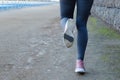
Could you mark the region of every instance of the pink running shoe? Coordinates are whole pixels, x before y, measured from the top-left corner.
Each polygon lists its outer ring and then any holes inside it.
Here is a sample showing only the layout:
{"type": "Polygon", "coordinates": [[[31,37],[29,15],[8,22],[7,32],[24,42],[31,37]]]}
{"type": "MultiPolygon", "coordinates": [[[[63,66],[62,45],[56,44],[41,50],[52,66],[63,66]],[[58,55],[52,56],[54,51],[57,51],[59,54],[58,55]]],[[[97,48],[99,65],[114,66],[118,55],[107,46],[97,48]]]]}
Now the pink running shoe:
{"type": "Polygon", "coordinates": [[[84,74],[85,72],[84,64],[82,60],[77,60],[76,63],[76,67],[75,72],[79,73],[84,74]]]}

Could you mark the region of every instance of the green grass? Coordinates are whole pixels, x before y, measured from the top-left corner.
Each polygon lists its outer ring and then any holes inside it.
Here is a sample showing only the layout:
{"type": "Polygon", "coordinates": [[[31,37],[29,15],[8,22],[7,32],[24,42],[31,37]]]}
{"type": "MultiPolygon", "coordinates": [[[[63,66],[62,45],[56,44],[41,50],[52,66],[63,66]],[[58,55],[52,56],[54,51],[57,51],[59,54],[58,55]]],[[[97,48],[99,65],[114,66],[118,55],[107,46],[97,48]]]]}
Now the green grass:
{"type": "Polygon", "coordinates": [[[93,26],[88,26],[89,30],[93,31],[100,35],[108,38],[113,38],[111,39],[115,38],[120,39],[120,33],[119,33],[115,30],[109,27],[104,23],[102,22],[98,19],[94,17],[90,17],[89,19],[89,23],[87,23],[92,25],[93,26]]]}
{"type": "Polygon", "coordinates": [[[103,22],[100,20],[94,17],[90,17],[89,20],[88,24],[88,28],[90,33],[94,33],[95,37],[96,38],[101,40],[102,41],[104,40],[109,42],[105,44],[101,42],[102,48],[103,49],[101,49],[103,53],[102,54],[100,58],[102,62],[108,65],[108,70],[109,70],[114,73],[115,73],[119,74],[115,76],[118,77],[120,77],[119,73],[120,75],[120,41],[119,43],[120,39],[120,33],[117,31],[111,28],[103,22]],[[102,40],[101,38],[102,35],[102,40]],[[114,42],[117,41],[119,42],[114,42]]]}

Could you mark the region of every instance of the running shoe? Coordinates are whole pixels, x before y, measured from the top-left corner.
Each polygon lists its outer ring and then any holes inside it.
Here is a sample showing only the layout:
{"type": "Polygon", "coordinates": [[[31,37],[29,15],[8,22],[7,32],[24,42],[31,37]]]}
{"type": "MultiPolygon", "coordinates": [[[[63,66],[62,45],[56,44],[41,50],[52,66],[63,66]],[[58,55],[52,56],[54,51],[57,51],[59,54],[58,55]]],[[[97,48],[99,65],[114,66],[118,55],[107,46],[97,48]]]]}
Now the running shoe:
{"type": "Polygon", "coordinates": [[[68,19],[65,26],[64,33],[64,42],[67,48],[68,48],[72,47],[74,40],[74,30],[76,25],[75,24],[74,20],[72,19],[68,19]]]}
{"type": "Polygon", "coordinates": [[[81,60],[77,60],[76,63],[76,67],[75,72],[78,73],[84,74],[85,73],[84,62],[81,60]]]}

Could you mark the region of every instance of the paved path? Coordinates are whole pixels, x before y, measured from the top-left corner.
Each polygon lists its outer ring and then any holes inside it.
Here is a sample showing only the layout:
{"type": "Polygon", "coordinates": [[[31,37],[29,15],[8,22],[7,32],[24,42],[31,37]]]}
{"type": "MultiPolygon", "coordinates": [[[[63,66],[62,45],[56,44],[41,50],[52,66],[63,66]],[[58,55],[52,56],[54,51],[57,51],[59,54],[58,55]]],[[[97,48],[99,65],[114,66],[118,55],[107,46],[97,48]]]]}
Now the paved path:
{"type": "Polygon", "coordinates": [[[72,48],[68,49],[63,45],[62,36],[62,29],[60,28],[59,21],[59,6],[54,5],[52,6],[43,7],[27,8],[18,10],[8,11],[7,11],[0,13],[0,80],[119,80],[120,76],[120,66],[119,62],[120,58],[120,49],[120,38],[119,34],[112,30],[107,27],[104,23],[97,19],[93,17],[89,18],[88,26],[89,32],[89,40],[85,58],[85,62],[87,73],[84,75],[79,75],[75,73],[74,72],[76,56],[76,41],[72,48]]]}

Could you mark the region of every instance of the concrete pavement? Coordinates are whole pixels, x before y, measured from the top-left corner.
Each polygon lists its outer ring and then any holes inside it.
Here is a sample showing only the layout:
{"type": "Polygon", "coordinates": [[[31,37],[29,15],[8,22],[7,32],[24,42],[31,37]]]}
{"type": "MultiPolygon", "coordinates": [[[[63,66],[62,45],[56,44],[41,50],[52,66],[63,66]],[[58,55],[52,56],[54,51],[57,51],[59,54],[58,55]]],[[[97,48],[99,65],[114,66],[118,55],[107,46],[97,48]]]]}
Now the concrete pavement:
{"type": "Polygon", "coordinates": [[[60,28],[59,21],[60,20],[59,15],[59,6],[57,5],[53,5],[51,6],[41,7],[27,8],[18,10],[8,11],[7,11],[0,13],[0,80],[119,80],[120,76],[120,66],[119,62],[120,58],[118,56],[120,55],[119,52],[120,44],[119,39],[120,41],[120,34],[115,31],[107,27],[106,26],[102,21],[97,19],[98,18],[91,17],[90,16],[88,24],[89,36],[89,40],[87,49],[85,57],[85,64],[87,72],[85,75],[79,75],[75,73],[74,72],[76,56],[77,51],[76,50],[76,41],[72,48],[68,49],[63,45],[62,36],[62,29],[60,28]]]}

